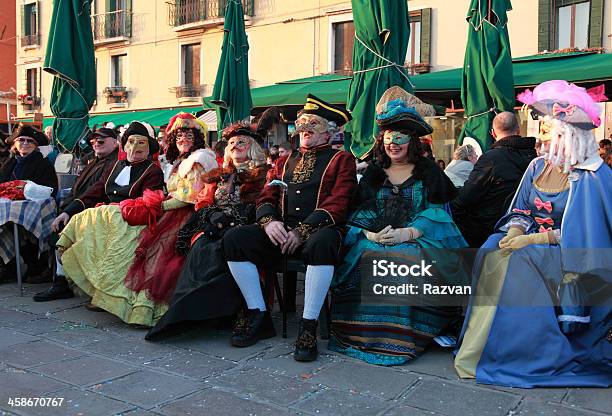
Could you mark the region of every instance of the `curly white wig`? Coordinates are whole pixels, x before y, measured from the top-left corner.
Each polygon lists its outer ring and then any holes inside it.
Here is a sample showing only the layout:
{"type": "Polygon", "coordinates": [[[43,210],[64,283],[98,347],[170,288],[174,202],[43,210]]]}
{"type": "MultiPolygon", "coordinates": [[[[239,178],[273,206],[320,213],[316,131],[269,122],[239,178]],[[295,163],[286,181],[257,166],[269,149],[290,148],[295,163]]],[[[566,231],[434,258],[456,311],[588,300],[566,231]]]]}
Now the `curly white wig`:
{"type": "Polygon", "coordinates": [[[565,173],[569,172],[571,167],[583,162],[589,158],[598,155],[598,147],[592,130],[586,130],[578,128],[570,124],[554,118],[552,121],[550,149],[548,153],[548,160],[553,164],[562,168],[565,173]]]}

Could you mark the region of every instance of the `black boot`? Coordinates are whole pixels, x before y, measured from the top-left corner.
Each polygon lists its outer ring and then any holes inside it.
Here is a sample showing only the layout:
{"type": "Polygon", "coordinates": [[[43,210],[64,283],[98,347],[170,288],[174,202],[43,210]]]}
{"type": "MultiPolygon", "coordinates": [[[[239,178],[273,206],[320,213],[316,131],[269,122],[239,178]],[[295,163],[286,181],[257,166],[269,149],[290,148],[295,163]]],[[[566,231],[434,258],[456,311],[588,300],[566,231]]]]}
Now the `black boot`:
{"type": "Polygon", "coordinates": [[[234,327],[233,334],[231,338],[231,345],[238,347],[245,347],[253,345],[259,340],[275,337],[276,333],[268,310],[263,312],[258,309],[249,309],[246,313],[246,315],[241,316],[239,315],[234,327]]]}
{"type": "Polygon", "coordinates": [[[74,297],[73,293],[69,287],[66,279],[64,276],[58,275],[55,279],[52,286],[47,290],[43,292],[38,293],[33,296],[33,300],[37,302],[43,302],[61,299],[65,299],[74,297]]]}
{"type": "Polygon", "coordinates": [[[317,340],[317,320],[310,320],[301,318],[300,325],[297,339],[295,343],[294,358],[297,361],[307,362],[316,360],[318,355],[317,340]]]}

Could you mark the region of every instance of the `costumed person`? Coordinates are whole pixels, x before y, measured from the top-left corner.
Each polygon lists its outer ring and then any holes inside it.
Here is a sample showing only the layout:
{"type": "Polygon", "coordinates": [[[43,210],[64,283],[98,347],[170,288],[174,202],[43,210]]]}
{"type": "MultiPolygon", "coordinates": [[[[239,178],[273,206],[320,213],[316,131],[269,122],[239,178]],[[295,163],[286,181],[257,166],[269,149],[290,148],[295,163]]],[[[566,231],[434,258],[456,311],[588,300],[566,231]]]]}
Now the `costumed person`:
{"type": "MultiPolygon", "coordinates": [[[[170,120],[167,129],[168,148],[165,155],[168,161],[173,167],[167,182],[168,198],[162,202],[163,215],[152,225],[143,230],[139,238],[133,262],[125,276],[125,284],[127,288],[137,293],[144,291],[153,303],[166,305],[171,297],[185,260],[185,256],[174,249],[181,229],[193,215],[198,194],[205,188],[204,174],[218,167],[215,153],[206,146],[207,128],[204,123],[188,113],[179,113],[170,120]]],[[[140,325],[152,326],[155,322],[139,322],[140,325]]]]}
{"type": "MultiPolygon", "coordinates": [[[[118,316],[126,322],[150,322],[155,312],[145,293],[135,294],[124,286],[123,278],[132,262],[140,233],[145,226],[132,226],[123,218],[121,203],[135,199],[142,199],[143,195],[152,194],[150,198],[156,201],[163,199],[163,174],[160,168],[151,161],[150,153],[158,151],[158,145],[153,136],[153,128],[145,123],[135,121],[129,124],[122,137],[122,145],[127,155],[126,160],[119,160],[80,198],[74,200],[64,211],[70,218],[57,243],[66,278],[92,298],[89,308],[102,308],[118,316]],[[94,206],[110,202],[110,205],[94,206]]],[[[152,216],[145,212],[142,216],[148,219],[152,216]]]]}
{"type": "MultiPolygon", "coordinates": [[[[69,196],[61,203],[60,208],[62,211],[74,201],[84,195],[93,184],[97,183],[105,172],[113,167],[118,158],[118,150],[117,133],[115,130],[103,127],[94,131],[91,137],[90,142],[94,151],[94,156],[79,175],[73,185],[69,196]]],[[[48,290],[38,293],[33,296],[33,300],[37,302],[51,301],[52,300],[70,298],[74,295],[67,282],[59,257],[56,252],[56,274],[53,280],[53,284],[48,290]]],[[[69,220],[69,214],[62,212],[54,221],[52,225],[52,229],[54,233],[59,233],[69,220]]]]}
{"type": "Polygon", "coordinates": [[[520,95],[518,99],[531,107],[534,113],[551,124],[551,141],[548,156],[535,158],[529,165],[507,213],[496,225],[495,230],[480,250],[475,271],[474,294],[464,323],[462,342],[455,359],[455,368],[461,378],[474,378],[480,383],[526,388],[539,387],[608,387],[612,385],[612,312],[609,287],[612,282],[612,261],[609,252],[612,247],[612,172],[598,156],[597,145],[592,130],[600,125],[599,110],[595,101],[584,88],[559,80],[546,82],[520,95]]]}
{"type": "Polygon", "coordinates": [[[280,264],[283,255],[300,254],[307,267],[305,277],[305,295],[304,308],[293,358],[299,361],[314,361],[318,354],[316,329],[318,317],[332,279],[335,267],[341,260],[340,252],[343,236],[343,229],[351,200],[357,185],[354,159],[350,153],[332,149],[329,141],[342,125],[351,119],[350,112],[328,103],[312,95],[308,95],[306,105],[300,112],[296,121],[296,130],[300,136],[300,148],[285,159],[278,160],[280,176],[266,186],[257,201],[257,224],[236,227],[228,231],[223,238],[224,252],[230,270],[246,302],[248,310],[237,319],[231,341],[232,346],[243,347],[255,344],[259,340],[276,336],[273,324],[261,290],[257,266],[268,268],[280,264]]]}
{"type": "MultiPolygon", "coordinates": [[[[53,197],[57,191],[58,181],[54,167],[48,159],[44,157],[39,148],[48,144],[47,138],[43,133],[28,125],[20,123],[16,130],[6,141],[8,145],[13,146],[14,151],[0,168],[0,183],[4,183],[18,180],[35,182],[35,184],[45,186],[53,189],[53,197]]],[[[32,240],[31,236],[26,237],[27,234],[21,233],[22,239],[20,243],[20,254],[27,267],[24,277],[27,283],[43,283],[52,281],[52,271],[48,266],[50,251],[39,253],[40,243],[36,240],[32,240]]],[[[16,269],[15,261],[8,259],[0,260],[0,276],[5,278],[16,276],[10,269],[16,269]],[[4,265],[5,260],[8,264],[4,265]]]]}
{"type": "Polygon", "coordinates": [[[169,309],[151,331],[147,334],[146,339],[153,340],[168,330],[173,325],[180,322],[203,320],[233,316],[242,305],[242,298],[223,256],[222,238],[226,231],[235,226],[255,223],[255,203],[266,182],[266,176],[268,169],[263,151],[258,143],[265,132],[258,132],[256,127],[244,122],[237,122],[223,129],[223,138],[226,143],[223,168],[211,170],[203,178],[207,185],[200,193],[196,206],[197,210],[186,225],[179,232],[177,249],[188,254],[169,305],[169,309]]]}
{"type": "Polygon", "coordinates": [[[459,326],[461,321],[461,309],[457,307],[374,305],[362,303],[360,262],[364,251],[376,252],[382,258],[388,253],[412,253],[416,255],[426,248],[461,248],[467,245],[445,206],[454,197],[456,190],[448,177],[440,170],[435,162],[424,156],[419,136],[433,133],[432,127],[421,118],[435,113],[434,108],[398,87],[392,87],[383,94],[376,108],[376,119],[381,132],[374,145],[374,161],[367,167],[359,184],[356,200],[353,204],[357,208],[349,218],[349,228],[345,241],[348,250],[343,263],[338,269],[332,285],[332,327],[329,349],[378,365],[401,365],[421,355],[432,342],[433,338],[459,326]]]}

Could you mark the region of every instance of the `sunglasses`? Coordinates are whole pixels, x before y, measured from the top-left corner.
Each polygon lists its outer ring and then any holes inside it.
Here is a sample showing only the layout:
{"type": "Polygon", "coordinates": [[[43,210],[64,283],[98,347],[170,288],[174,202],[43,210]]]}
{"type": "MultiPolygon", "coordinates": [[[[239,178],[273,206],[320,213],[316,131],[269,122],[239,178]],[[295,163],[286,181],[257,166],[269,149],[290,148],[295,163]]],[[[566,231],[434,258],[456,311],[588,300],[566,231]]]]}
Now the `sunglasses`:
{"type": "Polygon", "coordinates": [[[91,145],[98,143],[96,144],[104,145],[106,141],[106,137],[98,137],[94,139],[91,139],[90,142],[91,145]]]}
{"type": "Polygon", "coordinates": [[[35,144],[37,143],[34,139],[23,137],[19,137],[21,138],[17,138],[16,141],[23,144],[35,144]]]}

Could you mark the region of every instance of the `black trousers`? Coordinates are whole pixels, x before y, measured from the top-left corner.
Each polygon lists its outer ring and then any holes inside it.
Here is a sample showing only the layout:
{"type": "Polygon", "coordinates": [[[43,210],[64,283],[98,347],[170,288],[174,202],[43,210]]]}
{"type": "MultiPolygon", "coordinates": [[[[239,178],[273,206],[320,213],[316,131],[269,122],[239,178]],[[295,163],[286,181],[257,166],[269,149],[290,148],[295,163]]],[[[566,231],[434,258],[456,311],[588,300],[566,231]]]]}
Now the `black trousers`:
{"type": "MultiPolygon", "coordinates": [[[[225,257],[227,261],[248,261],[262,267],[274,267],[280,263],[282,256],[281,249],[273,244],[261,226],[253,224],[233,228],[224,235],[223,242],[225,257]]],[[[313,233],[294,255],[300,256],[306,265],[337,265],[341,260],[340,252],[342,245],[343,235],[340,229],[336,227],[325,227],[313,233]]]]}

